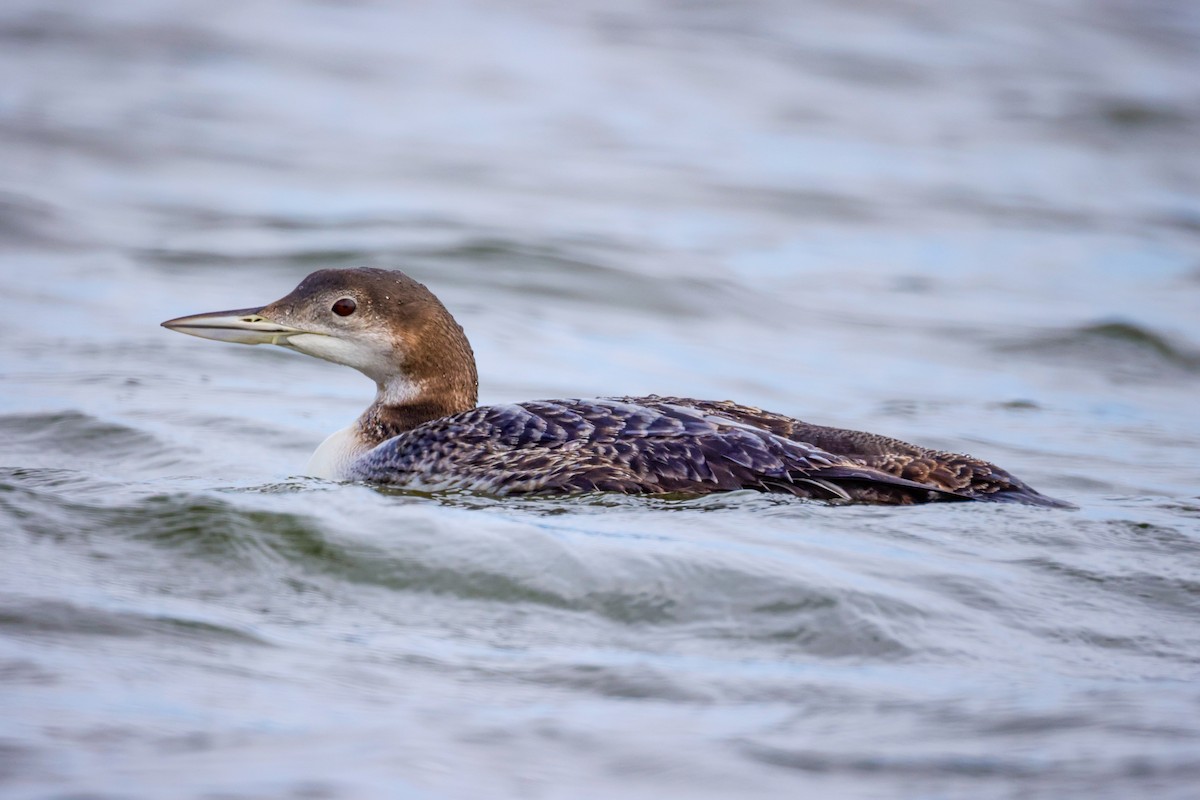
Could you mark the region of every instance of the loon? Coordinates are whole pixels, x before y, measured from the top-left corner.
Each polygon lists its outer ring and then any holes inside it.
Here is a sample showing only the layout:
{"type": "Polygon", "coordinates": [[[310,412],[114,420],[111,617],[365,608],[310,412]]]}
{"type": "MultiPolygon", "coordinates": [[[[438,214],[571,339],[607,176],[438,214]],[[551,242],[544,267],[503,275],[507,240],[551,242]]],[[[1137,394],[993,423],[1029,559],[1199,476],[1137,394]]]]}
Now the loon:
{"type": "Polygon", "coordinates": [[[306,471],[314,477],[360,481],[425,491],[466,490],[496,495],[606,493],[694,495],[748,488],[831,502],[906,505],[936,501],[1007,501],[1054,507],[1072,506],[1041,494],[997,466],[970,456],[932,450],[880,435],[820,426],[733,402],[658,396],[549,400],[477,407],[478,378],[473,352],[462,328],[430,290],[401,271],[367,268],[320,270],[309,275],[288,295],[264,307],[196,314],[161,323],[168,329],[208,339],[246,344],[272,344],[355,368],[377,383],[376,399],[353,425],[328,437],[313,454],[306,471]]]}

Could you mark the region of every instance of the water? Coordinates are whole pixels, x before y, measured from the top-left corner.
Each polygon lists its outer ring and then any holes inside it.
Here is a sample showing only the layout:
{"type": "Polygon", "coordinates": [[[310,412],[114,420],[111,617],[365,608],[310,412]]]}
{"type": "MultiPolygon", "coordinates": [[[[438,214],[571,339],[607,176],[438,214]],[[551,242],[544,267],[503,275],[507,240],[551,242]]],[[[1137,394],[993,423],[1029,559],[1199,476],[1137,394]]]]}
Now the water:
{"type": "Polygon", "coordinates": [[[1195,401],[1200,384],[1200,16],[1186,0],[1146,2],[546,4],[179,3],[6,2],[0,17],[0,546],[0,794],[6,798],[263,798],[1192,797],[1200,783],[1200,420],[1195,401]],[[437,291],[467,329],[479,358],[483,401],[654,392],[739,400],[824,423],[864,429],[989,458],[1080,511],[1016,507],[837,508],[751,493],[687,500],[602,497],[532,501],[396,493],[296,478],[314,447],[369,402],[370,382],[351,371],[275,349],[202,343],[156,327],[167,317],[273,301],[317,266],[401,266],[437,291]]]}

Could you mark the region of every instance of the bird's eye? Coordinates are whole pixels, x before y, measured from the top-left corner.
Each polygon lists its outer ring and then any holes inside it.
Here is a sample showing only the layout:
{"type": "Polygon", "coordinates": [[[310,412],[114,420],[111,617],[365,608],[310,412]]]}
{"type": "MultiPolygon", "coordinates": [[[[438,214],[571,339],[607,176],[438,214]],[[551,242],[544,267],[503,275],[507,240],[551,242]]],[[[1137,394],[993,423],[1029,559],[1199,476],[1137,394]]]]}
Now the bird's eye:
{"type": "Polygon", "coordinates": [[[332,307],[332,311],[336,314],[343,317],[348,316],[354,313],[357,307],[356,301],[348,297],[337,300],[332,307]]]}

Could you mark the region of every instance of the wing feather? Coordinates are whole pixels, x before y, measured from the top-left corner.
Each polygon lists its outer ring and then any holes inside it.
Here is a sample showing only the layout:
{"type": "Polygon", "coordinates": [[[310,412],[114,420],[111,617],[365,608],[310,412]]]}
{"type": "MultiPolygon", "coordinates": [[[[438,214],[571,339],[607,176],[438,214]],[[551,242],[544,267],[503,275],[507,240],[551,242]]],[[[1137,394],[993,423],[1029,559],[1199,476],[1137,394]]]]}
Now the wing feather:
{"type": "Polygon", "coordinates": [[[948,487],[910,479],[857,459],[832,453],[815,444],[782,435],[783,425],[759,426],[754,415],[732,413],[724,405],[651,398],[545,401],[483,407],[427,423],[383,442],[356,463],[354,477],[368,481],[427,489],[469,489],[499,494],[610,491],[633,493],[703,493],[748,488],[822,499],[901,503],[921,502],[932,498],[967,499],[948,487]]]}

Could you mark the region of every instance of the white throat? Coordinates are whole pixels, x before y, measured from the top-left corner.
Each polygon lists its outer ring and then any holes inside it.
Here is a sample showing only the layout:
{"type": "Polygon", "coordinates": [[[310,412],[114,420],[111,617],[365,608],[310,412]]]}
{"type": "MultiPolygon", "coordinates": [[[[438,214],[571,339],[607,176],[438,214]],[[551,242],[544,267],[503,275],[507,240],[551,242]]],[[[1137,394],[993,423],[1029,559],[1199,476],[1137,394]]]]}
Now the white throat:
{"type": "Polygon", "coordinates": [[[396,374],[391,376],[383,383],[377,383],[377,392],[375,404],[386,406],[400,406],[409,404],[421,398],[424,387],[422,383],[410,380],[407,376],[396,374]]]}

